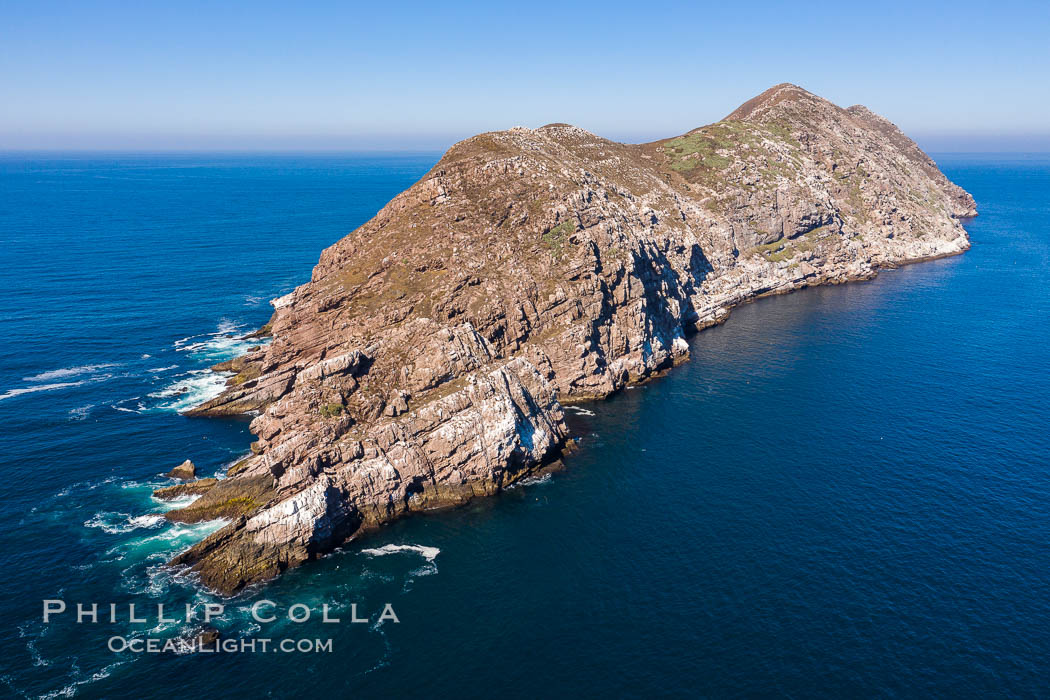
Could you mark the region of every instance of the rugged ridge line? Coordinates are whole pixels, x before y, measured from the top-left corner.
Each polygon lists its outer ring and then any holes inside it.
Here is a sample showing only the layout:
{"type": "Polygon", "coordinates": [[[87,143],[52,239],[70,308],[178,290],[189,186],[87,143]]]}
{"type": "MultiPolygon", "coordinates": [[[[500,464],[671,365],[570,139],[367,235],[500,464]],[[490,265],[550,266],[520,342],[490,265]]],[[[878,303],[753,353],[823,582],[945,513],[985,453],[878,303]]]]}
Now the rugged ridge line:
{"type": "Polygon", "coordinates": [[[891,123],[858,105],[845,110],[794,85],[781,84],[750,100],[721,121],[675,138],[641,145],[618,144],[565,124],[481,134],[454,145],[424,178],[388,203],[373,219],[323,252],[310,281],[274,303],[270,345],[218,368],[235,373],[222,395],[190,412],[197,416],[255,412],[253,454],[186,508],[168,513],[176,521],[231,518],[232,522],[171,561],[198,572],[203,583],[226,594],[277,575],[402,514],[461,503],[494,492],[557,461],[567,440],[562,404],[605,397],[687,358],[686,334],[725,320],[732,306],[753,298],[813,285],[871,278],[879,268],[963,252],[970,244],[958,219],[977,215],[972,197],[945,177],[933,161],[891,123]]]}

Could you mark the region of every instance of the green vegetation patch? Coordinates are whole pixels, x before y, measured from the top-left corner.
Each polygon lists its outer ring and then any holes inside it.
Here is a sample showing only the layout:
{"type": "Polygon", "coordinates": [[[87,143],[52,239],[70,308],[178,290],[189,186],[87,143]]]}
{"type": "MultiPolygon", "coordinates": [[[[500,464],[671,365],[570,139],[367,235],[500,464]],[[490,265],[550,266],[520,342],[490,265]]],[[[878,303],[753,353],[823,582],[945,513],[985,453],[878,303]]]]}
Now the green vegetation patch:
{"type": "Polygon", "coordinates": [[[724,169],[731,163],[730,159],[717,153],[718,149],[727,147],[731,145],[716,137],[703,132],[696,132],[670,140],[663,146],[664,152],[668,157],[670,161],[669,167],[677,172],[690,171],[698,167],[716,170],[724,169]]]}
{"type": "Polygon", "coordinates": [[[553,227],[542,235],[542,243],[550,250],[556,259],[560,258],[565,244],[569,236],[576,232],[576,225],[575,221],[570,219],[563,222],[553,227]]]}
{"type": "Polygon", "coordinates": [[[793,135],[790,124],[785,121],[779,121],[776,120],[763,123],[763,125],[770,134],[777,140],[787,144],[795,150],[800,149],[801,145],[793,135]]]}
{"type": "Polygon", "coordinates": [[[717,190],[729,177],[729,167],[740,161],[746,169],[752,169],[761,176],[760,181],[774,187],[778,176],[791,177],[792,165],[801,166],[798,154],[799,145],[787,125],[774,122],[761,124],[731,120],[717,123],[662,143],[660,149],[668,161],[668,167],[688,180],[717,190]],[[788,147],[786,151],[775,144],[783,144],[788,147]]]}
{"type": "Polygon", "coordinates": [[[816,246],[824,230],[832,228],[827,226],[820,226],[793,239],[783,237],[773,242],[757,246],[751,249],[751,253],[758,253],[771,263],[777,263],[794,258],[798,253],[812,251],[816,246]]]}
{"type": "Polygon", "coordinates": [[[324,418],[334,418],[342,415],[344,408],[341,404],[334,403],[323,404],[319,409],[319,414],[324,418]]]}
{"type": "Polygon", "coordinates": [[[239,385],[251,380],[258,378],[261,374],[261,367],[257,363],[252,365],[249,365],[242,371],[231,379],[231,383],[234,385],[239,385]]]}
{"type": "Polygon", "coordinates": [[[850,182],[850,189],[848,195],[848,202],[855,218],[860,224],[866,224],[870,222],[870,217],[868,208],[865,202],[859,182],[855,180],[850,182]]]}

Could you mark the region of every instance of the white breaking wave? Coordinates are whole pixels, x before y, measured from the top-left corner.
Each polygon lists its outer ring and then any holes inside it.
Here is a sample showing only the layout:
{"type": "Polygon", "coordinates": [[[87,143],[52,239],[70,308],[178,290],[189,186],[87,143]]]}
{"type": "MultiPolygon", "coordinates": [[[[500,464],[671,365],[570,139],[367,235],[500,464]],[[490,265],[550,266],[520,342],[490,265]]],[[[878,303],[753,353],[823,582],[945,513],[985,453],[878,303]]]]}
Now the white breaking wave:
{"type": "Polygon", "coordinates": [[[72,409],[69,411],[70,420],[83,420],[88,417],[94,405],[89,403],[88,405],[72,409]]]}
{"type": "MultiPolygon", "coordinates": [[[[239,335],[245,324],[223,319],[215,332],[188,336],[174,341],[174,347],[177,352],[187,353],[191,359],[211,365],[246,354],[250,348],[267,345],[270,339],[250,338],[239,335]]],[[[208,401],[221,394],[231,373],[220,373],[202,368],[183,373],[163,389],[147,394],[151,399],[162,399],[151,408],[164,411],[184,412],[208,401]]],[[[152,375],[179,369],[178,364],[146,370],[152,375]]],[[[130,410],[124,407],[117,410],[130,410]]]]}
{"type": "Polygon", "coordinates": [[[109,534],[123,534],[138,529],[150,529],[162,526],[167,521],[162,514],[150,514],[135,516],[124,513],[101,512],[96,514],[84,523],[85,527],[98,528],[109,534]]]}
{"type": "Polygon", "coordinates": [[[186,507],[198,499],[201,495],[186,495],[167,500],[158,498],[151,496],[151,500],[160,505],[164,511],[174,510],[186,507]]]}
{"type": "Polygon", "coordinates": [[[362,549],[360,553],[372,556],[382,556],[404,552],[412,552],[420,555],[429,561],[433,561],[440,553],[440,548],[412,544],[408,545],[389,544],[379,548],[362,549]]]}
{"type": "Polygon", "coordinates": [[[245,354],[250,348],[267,344],[260,339],[231,336],[215,336],[206,340],[185,345],[178,350],[189,352],[193,359],[215,363],[230,359],[245,354]]]}
{"type": "Polygon", "coordinates": [[[164,389],[149,394],[149,398],[162,399],[156,408],[178,412],[183,412],[203,403],[219,395],[223,390],[230,373],[218,373],[205,369],[192,371],[178,378],[164,389]]]}
{"type": "Polygon", "coordinates": [[[591,410],[576,406],[567,406],[566,409],[580,415],[590,416],[594,416],[596,414],[591,410]]]}
{"type": "MultiPolygon", "coordinates": [[[[266,345],[268,340],[237,335],[243,328],[243,324],[223,319],[215,332],[190,336],[174,341],[175,351],[188,353],[192,359],[210,364],[221,362],[245,354],[250,348],[266,345]]],[[[184,412],[218,396],[224,390],[229,373],[219,373],[206,369],[198,369],[184,373],[163,389],[149,394],[150,398],[163,400],[154,407],[161,410],[184,412]]],[[[159,373],[177,369],[178,365],[147,370],[151,373],[159,373]]]]}
{"type": "Polygon", "coordinates": [[[40,384],[34,383],[48,379],[78,376],[101,368],[116,366],[112,364],[105,364],[55,370],[24,378],[25,382],[31,382],[30,386],[11,389],[0,395],[0,400],[7,399],[27,394],[52,391],[75,387],[90,383],[100,382],[112,378],[112,374],[102,374],[75,381],[40,384]]]}
{"type": "MultiPolygon", "coordinates": [[[[167,552],[173,548],[177,549],[200,540],[215,531],[226,525],[230,521],[223,519],[218,519],[191,524],[176,523],[156,534],[128,543],[128,547],[155,552],[167,552]]],[[[161,514],[161,519],[166,521],[161,514]]]]}
{"type": "Polygon", "coordinates": [[[246,338],[239,334],[243,329],[244,324],[236,323],[225,319],[219,325],[217,330],[212,333],[189,336],[175,341],[174,345],[177,351],[186,352],[194,359],[211,363],[221,362],[244,354],[252,347],[266,345],[270,340],[261,338],[246,338]]]}
{"type": "Polygon", "coordinates": [[[145,410],[145,405],[140,401],[141,397],[136,396],[128,399],[125,399],[111,405],[112,408],[118,411],[132,413],[139,413],[145,410]],[[130,408],[124,405],[136,401],[135,408],[130,408]]]}
{"type": "Polygon", "coordinates": [[[440,548],[412,544],[406,545],[388,544],[379,548],[363,549],[360,553],[375,557],[403,553],[417,554],[426,560],[420,567],[412,570],[405,576],[402,591],[406,593],[411,590],[416,578],[438,574],[438,569],[435,560],[440,553],[440,548]]]}
{"type": "MultiPolygon", "coordinates": [[[[230,521],[221,519],[191,524],[162,522],[160,527],[151,530],[156,534],[143,535],[136,534],[124,539],[105,551],[103,561],[111,563],[126,562],[130,564],[122,571],[123,586],[134,593],[155,595],[161,593],[176,577],[176,573],[164,565],[173,554],[186,548],[226,525],[230,521]],[[158,566],[143,566],[153,562],[158,566]]],[[[152,514],[162,518],[159,514],[152,514]]]]}
{"type": "Polygon", "coordinates": [[[222,319],[216,331],[217,334],[230,334],[234,333],[240,329],[243,328],[244,324],[227,319],[222,319]]]}
{"type": "Polygon", "coordinates": [[[104,364],[87,365],[75,367],[58,369],[23,378],[24,381],[33,382],[47,381],[82,375],[95,372],[99,370],[120,366],[116,363],[102,363],[104,364]]]}
{"type": "Polygon", "coordinates": [[[62,382],[50,384],[46,384],[9,390],[3,394],[0,394],[0,400],[2,400],[26,394],[56,390],[83,385],[87,381],[78,381],[76,382],[62,382]]]}
{"type": "Polygon", "coordinates": [[[163,485],[167,485],[168,481],[166,480],[162,481],[159,479],[155,481],[145,481],[143,482],[132,480],[125,481],[120,484],[120,488],[125,490],[132,489],[137,489],[153,491],[163,485]]]}

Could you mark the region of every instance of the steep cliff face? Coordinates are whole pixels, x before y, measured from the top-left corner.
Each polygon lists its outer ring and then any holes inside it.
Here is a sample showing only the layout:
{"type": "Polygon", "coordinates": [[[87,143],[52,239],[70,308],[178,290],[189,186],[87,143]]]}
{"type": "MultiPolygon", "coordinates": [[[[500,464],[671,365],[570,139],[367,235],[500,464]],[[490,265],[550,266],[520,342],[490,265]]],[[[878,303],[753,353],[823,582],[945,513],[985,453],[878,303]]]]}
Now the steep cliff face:
{"type": "Polygon", "coordinates": [[[482,134],[455,145],[421,181],[392,200],[373,219],[322,253],[310,282],[274,302],[270,345],[223,367],[236,372],[223,395],[193,411],[200,416],[255,412],[253,453],[189,507],[169,514],[178,521],[230,517],[231,523],[172,561],[198,570],[204,583],[227,593],[273,576],[405,512],[450,505],[498,490],[557,459],[567,436],[561,405],[603,397],[687,358],[686,334],[725,319],[731,306],[759,295],[871,277],[879,267],[959,253],[970,245],[958,218],[976,215],[973,198],[945,178],[930,159],[892,124],[861,106],[844,109],[786,83],[751,99],[722,121],[667,140],[638,145],[616,144],[566,124],[482,134]]]}

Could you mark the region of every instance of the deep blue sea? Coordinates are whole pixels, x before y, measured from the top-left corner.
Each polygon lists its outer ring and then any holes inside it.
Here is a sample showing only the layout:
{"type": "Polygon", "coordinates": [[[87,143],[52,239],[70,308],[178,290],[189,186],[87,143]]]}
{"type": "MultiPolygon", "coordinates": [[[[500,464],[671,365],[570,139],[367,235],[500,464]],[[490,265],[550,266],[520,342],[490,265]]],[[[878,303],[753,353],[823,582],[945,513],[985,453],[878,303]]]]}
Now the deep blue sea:
{"type": "Polygon", "coordinates": [[[217,626],[226,638],[332,639],[332,652],[191,654],[111,652],[110,637],[175,637],[197,623],[158,621],[153,603],[177,607],[219,601],[161,567],[167,558],[219,525],[167,525],[151,488],[168,483],[157,475],[190,457],[204,476],[220,471],[246,452],[251,437],[245,420],[189,419],[177,412],[218,390],[204,368],[251,345],[239,337],[269,319],[269,300],[307,280],[321,250],[360,224],[429,169],[439,155],[0,155],[0,613],[0,696],[140,698],[191,697],[547,697],[970,697],[1047,695],[1050,657],[1050,156],[940,156],[945,173],[976,196],[981,216],[968,224],[974,248],[962,256],[884,272],[875,281],[804,291],[739,307],[727,323],[692,338],[692,360],[660,380],[570,413],[580,448],[553,477],[459,509],[405,520],[252,593],[228,601],[217,626]],[[44,598],[122,607],[118,623],[76,624],[72,610],[43,624],[44,598]],[[281,616],[296,602],[314,608],[310,622],[253,623],[247,607],[265,597],[281,616]],[[130,624],[124,606],[134,601],[149,620],[130,624]],[[400,622],[377,619],[389,602],[400,622]],[[319,621],[324,603],[341,624],[319,621]],[[351,603],[368,622],[350,624],[351,603]]]}

